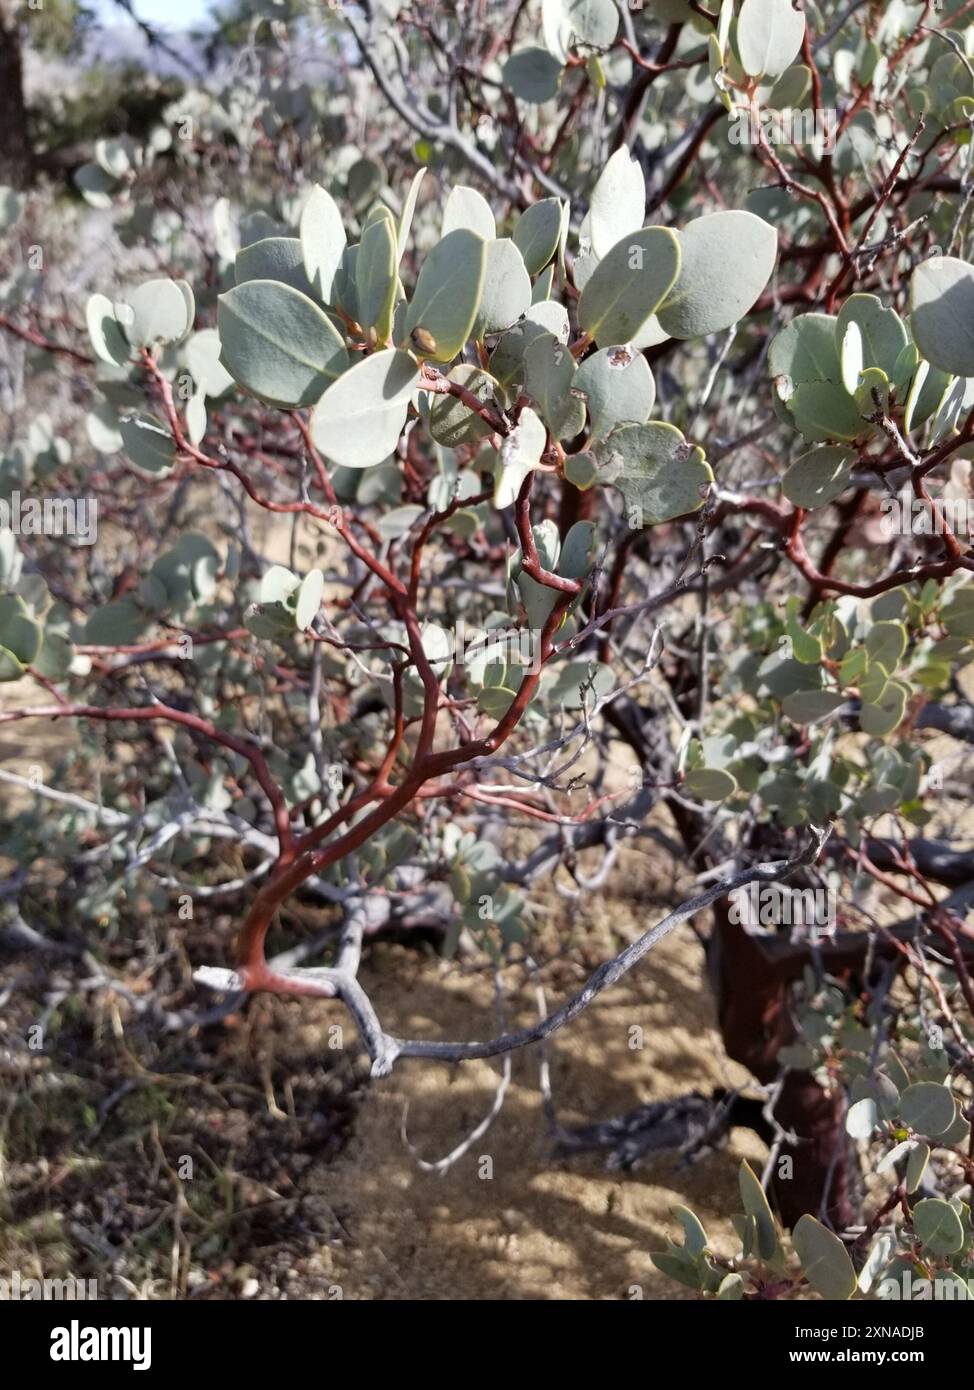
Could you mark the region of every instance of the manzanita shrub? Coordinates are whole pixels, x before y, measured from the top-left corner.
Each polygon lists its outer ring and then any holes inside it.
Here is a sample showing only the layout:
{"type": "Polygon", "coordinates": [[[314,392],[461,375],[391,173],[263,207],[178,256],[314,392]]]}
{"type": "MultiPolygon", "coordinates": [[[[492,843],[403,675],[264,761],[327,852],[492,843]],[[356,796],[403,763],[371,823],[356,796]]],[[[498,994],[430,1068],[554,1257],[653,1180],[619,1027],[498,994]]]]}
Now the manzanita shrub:
{"type": "Polygon", "coordinates": [[[0,533],[0,679],[18,683],[0,721],[59,720],[102,732],[80,744],[16,842],[27,863],[40,836],[73,867],[79,919],[108,923],[144,890],[157,913],[202,893],[235,905],[241,926],[232,960],[199,963],[198,980],[221,990],[339,998],[353,1017],[377,1078],[408,1057],[460,1061],[538,1043],[574,1017],[680,923],[710,908],[709,972],[727,1053],[751,1070],[774,1138],[764,1174],[741,1168],[740,1250],[717,1252],[692,1212],[678,1210],[684,1241],[653,1257],[672,1278],[715,1298],[972,1296],[973,865],[954,766],[974,727],[965,678],[974,639],[970,467],[974,452],[974,269],[968,255],[974,166],[974,3],[871,3],[842,7],[774,1],[477,0],[445,7],[384,1],[263,22],[231,81],[188,88],[145,142],[106,138],[75,175],[76,190],[138,255],[60,307],[41,256],[50,201],[84,225],[83,203],[4,190],[2,324],[50,411],[16,415],[0,473],[11,519],[27,495],[85,493],[126,533],[111,553],[0,533]],[[696,875],[701,890],[597,971],[583,991],[537,1025],[481,1042],[399,1038],[386,1031],[358,977],[364,941],[380,925],[436,921],[446,953],[464,936],[486,967],[531,961],[532,898],[550,884],[581,898],[600,891],[626,840],[647,835],[696,875]],[[276,912],[298,893],[339,904],[345,924],[329,963],[298,967],[264,953],[276,912]],[[292,527],[289,563],[270,563],[253,528],[268,513],[292,527]],[[292,59],[312,32],[330,57],[320,82],[295,79],[292,59]],[[129,768],[103,772],[117,740],[142,750],[135,810],[129,768]],[[226,841],[243,855],[243,878],[213,882],[226,841]],[[95,751],[103,769],[97,790],[84,776],[95,751]],[[77,859],[80,833],[105,847],[77,859]],[[946,762],[931,739],[954,737],[946,762]]]}

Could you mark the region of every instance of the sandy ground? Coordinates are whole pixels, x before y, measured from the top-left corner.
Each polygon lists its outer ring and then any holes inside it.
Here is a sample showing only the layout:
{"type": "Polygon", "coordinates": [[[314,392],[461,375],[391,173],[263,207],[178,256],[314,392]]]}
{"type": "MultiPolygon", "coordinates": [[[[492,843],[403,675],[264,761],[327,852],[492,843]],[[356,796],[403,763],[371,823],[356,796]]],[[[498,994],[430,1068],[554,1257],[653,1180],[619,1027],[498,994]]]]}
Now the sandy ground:
{"type": "MultiPolygon", "coordinates": [[[[341,1287],[343,1297],[373,1299],[559,1299],[678,1298],[691,1295],[657,1273],[648,1256],[675,1227],[670,1208],[679,1201],[693,1207],[719,1246],[729,1253],[735,1242],[726,1214],[737,1209],[737,1169],[742,1156],[760,1162],[764,1147],[749,1131],[735,1130],[732,1146],[692,1167],[678,1167],[674,1157],[661,1158],[628,1175],[606,1171],[599,1155],[554,1159],[542,1105],[537,1051],[513,1058],[511,1082],[502,1111],[489,1130],[445,1173],[422,1171],[399,1137],[407,1106],[409,1141],[427,1163],[447,1156],[492,1109],[502,1064],[474,1062],[452,1067],[415,1060],[400,1061],[392,1077],[371,1087],[358,1112],[350,1141],[337,1162],[308,1174],[308,1181],[331,1205],[345,1235],[300,1268],[300,1280],[307,1290],[319,1269],[323,1283],[341,1287]]],[[[644,966],[598,1000],[550,1044],[551,1084],[559,1118],[564,1124],[610,1118],[645,1102],[745,1079],[723,1056],[709,999],[701,985],[701,947],[687,927],[663,943],[644,966]],[[642,1050],[629,1047],[632,1027],[643,1029],[642,1050]]],[[[379,945],[372,952],[363,976],[386,1027],[401,1035],[473,1039],[497,1031],[490,985],[455,963],[443,963],[395,945],[379,945]]],[[[581,961],[547,966],[549,1009],[577,987],[613,938],[620,945],[646,925],[638,889],[634,899],[611,894],[576,923],[581,961]]],[[[527,988],[508,1002],[508,1024],[531,1020],[534,992],[527,988]]],[[[313,1004],[301,1029],[308,1044],[335,1010],[313,1004]]]]}

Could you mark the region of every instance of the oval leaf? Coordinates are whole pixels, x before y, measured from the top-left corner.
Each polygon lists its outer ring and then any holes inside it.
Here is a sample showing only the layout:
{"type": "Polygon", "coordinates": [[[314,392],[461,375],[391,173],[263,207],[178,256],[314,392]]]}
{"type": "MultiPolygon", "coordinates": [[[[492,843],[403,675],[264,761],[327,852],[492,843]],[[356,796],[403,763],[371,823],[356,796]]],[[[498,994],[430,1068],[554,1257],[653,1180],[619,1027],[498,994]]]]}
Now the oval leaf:
{"type": "Polygon", "coordinates": [[[445,237],[452,231],[463,228],[474,232],[487,241],[495,240],[497,233],[494,215],[485,198],[476,190],[459,184],[453,189],[448,198],[444,209],[441,236],[445,237]]]}
{"type": "MultiPolygon", "coordinates": [[[[461,444],[474,442],[491,431],[491,423],[473,411],[466,402],[452,395],[438,394],[433,399],[430,411],[430,432],[436,441],[448,448],[454,448],[461,444]]],[[[459,363],[448,374],[449,379],[464,387],[467,392],[483,403],[504,400],[504,393],[494,378],[481,368],[468,363],[459,363]]]]}
{"type": "Polygon", "coordinates": [[[791,64],[801,48],[805,31],[805,18],[803,13],[793,7],[791,0],[745,0],[738,19],[737,39],[742,66],[750,76],[780,76],[791,64]]]}
{"type": "Polygon", "coordinates": [[[325,313],[311,299],[289,286],[272,280],[252,280],[229,291],[218,300],[218,328],[222,347],[221,360],[236,382],[269,404],[293,407],[312,404],[347,367],[348,357],[344,342],[325,313]]]}
{"type": "Polygon", "coordinates": [[[481,341],[487,334],[505,330],[530,308],[532,295],[531,283],[521,255],[514,242],[509,239],[498,239],[487,242],[485,268],[480,301],[475,321],[474,334],[481,341]]]}
{"type": "Polygon", "coordinates": [[[857,1289],[857,1276],[849,1254],[841,1239],[810,1215],[806,1214],[799,1219],[792,1232],[793,1243],[804,1273],[810,1284],[824,1299],[837,1301],[849,1299],[857,1289]]]}
{"type": "Polygon", "coordinates": [[[652,422],[644,425],[623,426],[612,433],[600,451],[604,482],[612,482],[622,493],[630,510],[636,509],[643,525],[652,525],[699,510],[703,505],[703,488],[714,480],[700,447],[691,447],[679,430],[669,424],[652,422]]]}
{"type": "Polygon", "coordinates": [[[785,495],[796,507],[812,508],[826,505],[840,495],[847,486],[855,454],[838,447],[822,447],[804,454],[791,465],[783,477],[782,486],[785,495]]]}
{"type": "Polygon", "coordinates": [[[236,256],[234,269],[236,284],[240,285],[253,280],[271,280],[287,284],[309,296],[313,293],[304,265],[301,240],[291,237],[267,237],[252,243],[241,250],[236,256]]]}
{"type": "Polygon", "coordinates": [[[165,343],[177,341],[185,335],[192,323],[192,313],[185,292],[174,280],[158,279],[146,282],[127,294],[125,302],[132,311],[132,321],[126,328],[126,335],[133,346],[148,347],[157,342],[165,343]]]}
{"type": "Polygon", "coordinates": [[[425,259],[405,321],[404,331],[407,336],[421,331],[425,335],[419,345],[424,354],[440,362],[450,361],[458,354],[470,335],[476,318],[485,272],[487,245],[483,238],[467,229],[459,228],[440,240],[425,259]]]}
{"type": "Polygon", "coordinates": [[[295,620],[298,630],[305,631],[310,627],[318,611],[324,588],[324,576],[321,570],[316,568],[309,572],[298,588],[295,612],[295,620]]]}
{"type": "Polygon", "coordinates": [[[739,1188],[746,1216],[753,1225],[754,1252],[765,1260],[773,1259],[779,1247],[777,1226],[761,1183],[747,1161],[742,1161],[739,1170],[739,1188]]]}
{"type": "Polygon", "coordinates": [[[306,276],[318,297],[325,303],[334,303],[334,282],[347,242],[347,238],[340,211],[330,194],[322,187],[315,185],[305,204],[300,218],[299,233],[306,276]]]}
{"type": "Polygon", "coordinates": [[[717,212],[697,219],[679,233],[681,260],[679,279],[655,315],[662,330],[671,337],[686,339],[717,332],[730,327],[752,308],[770,280],[777,253],[777,234],[774,228],[752,213],[738,210],[717,212]]]}
{"type": "Polygon", "coordinates": [[[405,352],[389,349],[365,358],[349,369],[325,392],[312,414],[311,431],[314,442],[335,464],[350,468],[366,468],[382,462],[395,448],[405,422],[411,396],[419,381],[419,371],[414,360],[405,352]]]}
{"type": "Polygon", "coordinates": [[[119,421],[119,429],[127,455],[137,471],[148,478],[155,479],[167,476],[174,466],[176,455],[174,442],[170,434],[153,418],[142,414],[119,421]]]}
{"type": "Polygon", "coordinates": [[[520,49],[512,54],[504,64],[502,71],[502,82],[517,98],[530,104],[541,104],[556,97],[563,69],[562,64],[545,49],[535,46],[520,49]]]}
{"type": "Polygon", "coordinates": [[[94,294],[88,299],[86,307],[86,322],[91,343],[97,357],[104,362],[115,365],[125,365],[130,355],[130,348],[125,334],[116,317],[113,305],[104,295],[94,294]]]}
{"type": "Polygon", "coordinates": [[[953,1095],[947,1087],[936,1083],[923,1081],[907,1086],[900,1098],[900,1115],[907,1125],[918,1133],[935,1138],[949,1130],[955,1119],[956,1105],[953,1095]]]}
{"type": "Polygon", "coordinates": [[[616,426],[629,423],[642,424],[648,420],[655,402],[655,382],[646,358],[622,345],[602,349],[588,357],[577,370],[572,389],[585,395],[589,413],[591,433],[596,438],[604,437],[616,426]]]}
{"type": "Polygon", "coordinates": [[[734,794],[737,790],[738,785],[735,778],[729,773],[721,769],[702,767],[689,772],[685,780],[685,788],[690,795],[699,801],[720,801],[734,794]]]}
{"type": "Polygon", "coordinates": [[[388,341],[392,327],[393,312],[398,282],[398,240],[395,225],[391,216],[379,216],[363,230],[356,266],[356,290],[359,323],[366,330],[374,330],[378,342],[383,344],[388,341]]]}
{"type": "Polygon", "coordinates": [[[621,146],[609,159],[594,187],[589,210],[589,218],[592,249],[600,259],[606,256],[621,239],[642,227],[645,215],[646,192],[644,176],[640,164],[634,160],[626,146],[621,146]]]}
{"type": "Polygon", "coordinates": [[[558,198],[548,198],[531,205],[520,217],[515,227],[512,238],[522,256],[526,269],[530,275],[536,275],[549,263],[558,248],[562,219],[562,206],[558,198]]]}
{"type": "Polygon", "coordinates": [[[965,1239],[963,1225],[957,1212],[949,1202],[938,1198],[929,1198],[916,1202],[912,1212],[914,1229],[925,1250],[934,1255],[944,1256],[957,1253],[964,1247],[965,1239]]]}
{"type": "Polygon", "coordinates": [[[974,267],[954,257],[935,257],[919,265],[914,272],[911,287],[911,322],[915,341],[922,355],[934,366],[958,376],[974,376],[974,267]]]}
{"type": "Polygon", "coordinates": [[[677,281],[681,263],[680,245],[674,232],[661,228],[646,228],[631,234],[618,242],[598,264],[582,291],[578,305],[579,327],[600,345],[630,343],[648,318],[656,312],[661,302],[677,281]]]}

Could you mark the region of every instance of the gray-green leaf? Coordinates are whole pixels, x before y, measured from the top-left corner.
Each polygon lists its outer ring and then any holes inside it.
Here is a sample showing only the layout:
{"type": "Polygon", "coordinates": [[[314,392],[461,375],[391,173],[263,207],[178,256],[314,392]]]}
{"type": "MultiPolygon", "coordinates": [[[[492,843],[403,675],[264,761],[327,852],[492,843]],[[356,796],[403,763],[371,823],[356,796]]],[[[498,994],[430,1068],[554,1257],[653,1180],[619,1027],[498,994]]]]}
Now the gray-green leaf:
{"type": "Polygon", "coordinates": [[[218,325],[222,348],[221,361],[237,382],[265,402],[282,406],[301,406],[313,403],[346,368],[349,360],[344,342],[323,310],[302,293],[277,281],[257,280],[238,286],[221,296],[218,303],[218,325]]]}
{"type": "Polygon", "coordinates": [[[826,505],[840,495],[847,487],[855,454],[836,446],[825,446],[804,454],[791,465],[783,477],[782,486],[785,495],[796,507],[813,508],[826,505]]]}
{"type": "Polygon", "coordinates": [[[589,211],[590,234],[593,252],[601,259],[623,238],[642,227],[645,215],[646,190],[644,176],[640,164],[632,158],[628,148],[624,144],[608,160],[593,189],[589,211]]]}
{"type": "Polygon", "coordinates": [[[298,589],[295,610],[295,620],[298,630],[305,631],[310,627],[318,611],[324,588],[324,575],[320,569],[315,568],[308,573],[298,589]]]}
{"type": "Polygon", "coordinates": [[[269,280],[278,281],[311,296],[314,292],[304,267],[302,244],[297,237],[267,237],[254,242],[243,248],[237,254],[234,267],[236,284],[240,285],[253,280],[269,280]]]}
{"type": "Polygon", "coordinates": [[[522,256],[529,275],[536,275],[548,264],[558,248],[562,219],[562,206],[558,198],[547,198],[531,205],[520,217],[513,231],[512,238],[522,256]]]}
{"type": "Polygon", "coordinates": [[[119,428],[127,455],[137,471],[154,480],[166,476],[173,468],[176,456],[174,442],[170,434],[156,421],[147,415],[137,415],[120,421],[119,428]]]}
{"type": "Polygon", "coordinates": [[[418,329],[424,329],[434,344],[427,355],[440,362],[450,361],[458,354],[470,335],[475,321],[484,279],[487,245],[482,237],[466,229],[458,228],[439,241],[425,259],[406,318],[404,331],[407,335],[418,329]]]}
{"type": "Polygon", "coordinates": [[[487,334],[505,330],[530,308],[532,291],[531,283],[520,252],[513,241],[505,238],[487,242],[485,269],[480,301],[474,327],[474,336],[481,341],[487,334]]]}
{"type": "Polygon", "coordinates": [[[335,275],[340,265],[347,242],[347,237],[340,212],[333,198],[321,187],[315,184],[302,212],[299,227],[305,272],[318,297],[325,303],[334,303],[333,290],[335,275]]]}
{"type": "Polygon", "coordinates": [[[677,281],[681,263],[680,244],[674,232],[661,228],[646,228],[631,234],[616,244],[596,267],[581,294],[578,304],[579,327],[601,346],[631,342],[647,319],[656,312],[660,304],[677,281]]]}
{"type": "Polygon", "coordinates": [[[547,432],[543,423],[529,407],[520,412],[516,428],[504,440],[495,471],[494,506],[501,508],[511,505],[516,499],[527,474],[538,466],[547,441],[547,432]]]}
{"type": "Polygon", "coordinates": [[[974,376],[974,267],[954,257],[935,257],[920,264],[914,272],[911,287],[911,320],[913,335],[922,355],[934,366],[960,376],[974,376]]]}
{"type": "Polygon", "coordinates": [[[464,228],[476,233],[488,242],[496,238],[496,224],[493,212],[486,200],[477,190],[459,184],[451,192],[445,205],[441,232],[443,238],[456,229],[464,228]]]}
{"type": "Polygon", "coordinates": [[[526,348],[524,356],[524,375],[525,389],[537,403],[542,416],[556,438],[571,438],[580,431],[584,424],[585,414],[583,402],[572,393],[577,369],[570,350],[550,334],[543,334],[533,339],[526,348]]]}
{"type": "Polygon", "coordinates": [[[692,769],[686,776],[685,787],[690,796],[700,801],[721,801],[734,794],[738,787],[736,779],[729,773],[721,769],[705,767],[692,769]]]}
{"type": "Polygon", "coordinates": [[[560,64],[566,61],[570,47],[578,43],[599,48],[606,48],[612,44],[618,30],[619,16],[613,0],[542,0],[542,24],[545,44],[560,64]]]}
{"type": "Polygon", "coordinates": [[[934,1255],[944,1256],[957,1253],[964,1247],[965,1239],[963,1225],[957,1212],[949,1202],[939,1198],[929,1198],[916,1202],[912,1212],[914,1229],[925,1250],[934,1255]]]}
{"type": "MultiPolygon", "coordinates": [[[[448,448],[455,448],[461,444],[474,442],[491,431],[490,423],[472,410],[464,401],[446,393],[433,396],[430,411],[430,432],[437,442],[448,448]]],[[[495,379],[483,369],[470,363],[459,363],[450,370],[448,379],[462,386],[480,402],[486,403],[494,399],[504,402],[504,392],[495,379]]]]}
{"type": "Polygon", "coordinates": [[[903,1120],[916,1132],[935,1138],[949,1130],[955,1119],[956,1105],[953,1095],[947,1087],[933,1082],[921,1081],[908,1086],[900,1096],[900,1113],[903,1120]]]}
{"type": "Polygon", "coordinates": [[[392,216],[379,216],[363,229],[356,264],[356,287],[359,322],[365,330],[374,330],[378,343],[385,344],[390,337],[398,279],[398,236],[392,216]]]}
{"type": "Polygon", "coordinates": [[[805,30],[805,18],[802,12],[794,8],[790,0],[744,0],[738,20],[737,39],[742,64],[746,73],[756,77],[763,75],[777,77],[787,69],[801,48],[805,30]]]}
{"type": "Polygon", "coordinates": [[[585,395],[589,412],[591,433],[596,438],[602,438],[618,425],[629,423],[643,424],[648,420],[655,401],[655,381],[645,357],[624,345],[604,348],[588,357],[578,369],[574,382],[574,390],[585,395]]]}
{"type": "Polygon", "coordinates": [[[764,1260],[772,1260],[778,1251],[779,1243],[777,1227],[761,1183],[745,1159],[739,1167],[739,1188],[746,1215],[755,1223],[755,1252],[764,1260]]]}
{"type": "Polygon", "coordinates": [[[541,104],[556,97],[563,69],[562,64],[545,49],[537,46],[529,46],[514,52],[504,64],[502,71],[502,82],[517,98],[530,104],[541,104]]]}
{"type": "Polygon", "coordinates": [[[729,328],[750,310],[765,288],[773,270],[777,253],[777,232],[757,215],[741,210],[715,212],[696,219],[679,233],[681,258],[679,278],[655,314],[662,329],[669,336],[681,339],[703,336],[729,328]]]}
{"type": "Polygon", "coordinates": [[[86,321],[91,343],[97,357],[104,362],[115,365],[125,365],[130,355],[130,347],[123,329],[117,320],[114,307],[104,295],[92,294],[86,303],[86,321]]]}
{"type": "Polygon", "coordinates": [[[857,1287],[857,1276],[847,1249],[839,1238],[809,1214],[804,1214],[793,1228],[792,1239],[804,1273],[812,1287],[826,1300],[841,1301],[851,1298],[857,1287]]]}
{"type": "Polygon", "coordinates": [[[183,337],[192,325],[191,295],[187,298],[186,291],[173,280],[157,279],[142,284],[127,294],[125,301],[133,314],[132,323],[126,327],[126,335],[133,346],[148,347],[158,342],[165,343],[177,341],[183,337]]]}
{"type": "Polygon", "coordinates": [[[335,464],[350,468],[366,468],[381,463],[395,448],[407,416],[410,398],[418,383],[420,374],[415,362],[408,354],[393,348],[363,358],[348,370],[324,393],[312,414],[311,431],[314,442],[335,464]]]}
{"type": "Polygon", "coordinates": [[[713,481],[713,474],[700,448],[690,446],[680,431],[668,423],[652,422],[642,425],[628,425],[615,430],[600,449],[603,481],[613,483],[624,495],[628,508],[638,510],[643,525],[652,525],[699,510],[703,505],[704,488],[713,481]]]}

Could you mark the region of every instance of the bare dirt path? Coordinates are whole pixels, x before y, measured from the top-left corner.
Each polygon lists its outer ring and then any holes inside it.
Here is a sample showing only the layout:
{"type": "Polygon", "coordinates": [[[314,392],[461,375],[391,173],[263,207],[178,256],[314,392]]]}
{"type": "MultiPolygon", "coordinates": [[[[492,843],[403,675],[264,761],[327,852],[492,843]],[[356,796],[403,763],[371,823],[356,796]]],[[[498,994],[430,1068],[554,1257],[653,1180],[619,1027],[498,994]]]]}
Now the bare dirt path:
{"type": "MultiPolygon", "coordinates": [[[[730,1147],[695,1166],[678,1168],[674,1157],[659,1158],[630,1175],[606,1171],[599,1155],[583,1155],[567,1161],[552,1158],[538,1083],[538,1054],[516,1057],[506,1103],[494,1126],[444,1175],[420,1171],[399,1137],[403,1108],[408,1104],[408,1137],[427,1161],[449,1153],[491,1108],[501,1065],[474,1062],[455,1069],[408,1060],[367,1095],[358,1114],[350,1144],[335,1164],[309,1175],[347,1231],[350,1239],[320,1252],[306,1268],[302,1285],[317,1265],[324,1280],[341,1286],[344,1297],[372,1299],[616,1299],[636,1296],[671,1299],[691,1295],[658,1273],[648,1257],[676,1227],[670,1209],[678,1201],[692,1206],[719,1245],[729,1252],[736,1243],[728,1221],[717,1214],[737,1209],[737,1169],[742,1156],[760,1164],[766,1150],[750,1131],[736,1130],[730,1147]]],[[[608,1118],[645,1102],[746,1079],[739,1069],[725,1063],[701,974],[701,947],[688,930],[667,939],[648,961],[553,1040],[550,1051],[552,1086],[563,1124],[608,1118]],[[642,1051],[628,1047],[633,1024],[644,1029],[642,1051]]],[[[494,1007],[488,983],[397,946],[378,946],[369,961],[366,984],[388,1027],[418,1036],[477,1037],[495,1030],[494,1007]]],[[[635,902],[609,894],[583,951],[593,964],[606,935],[628,936],[637,930],[635,902]]],[[[567,992],[584,970],[561,963],[544,972],[567,992]]],[[[521,1012],[526,1021],[534,1004],[526,991],[521,1012]]],[[[549,1004],[561,997],[552,983],[549,1004]]]]}

